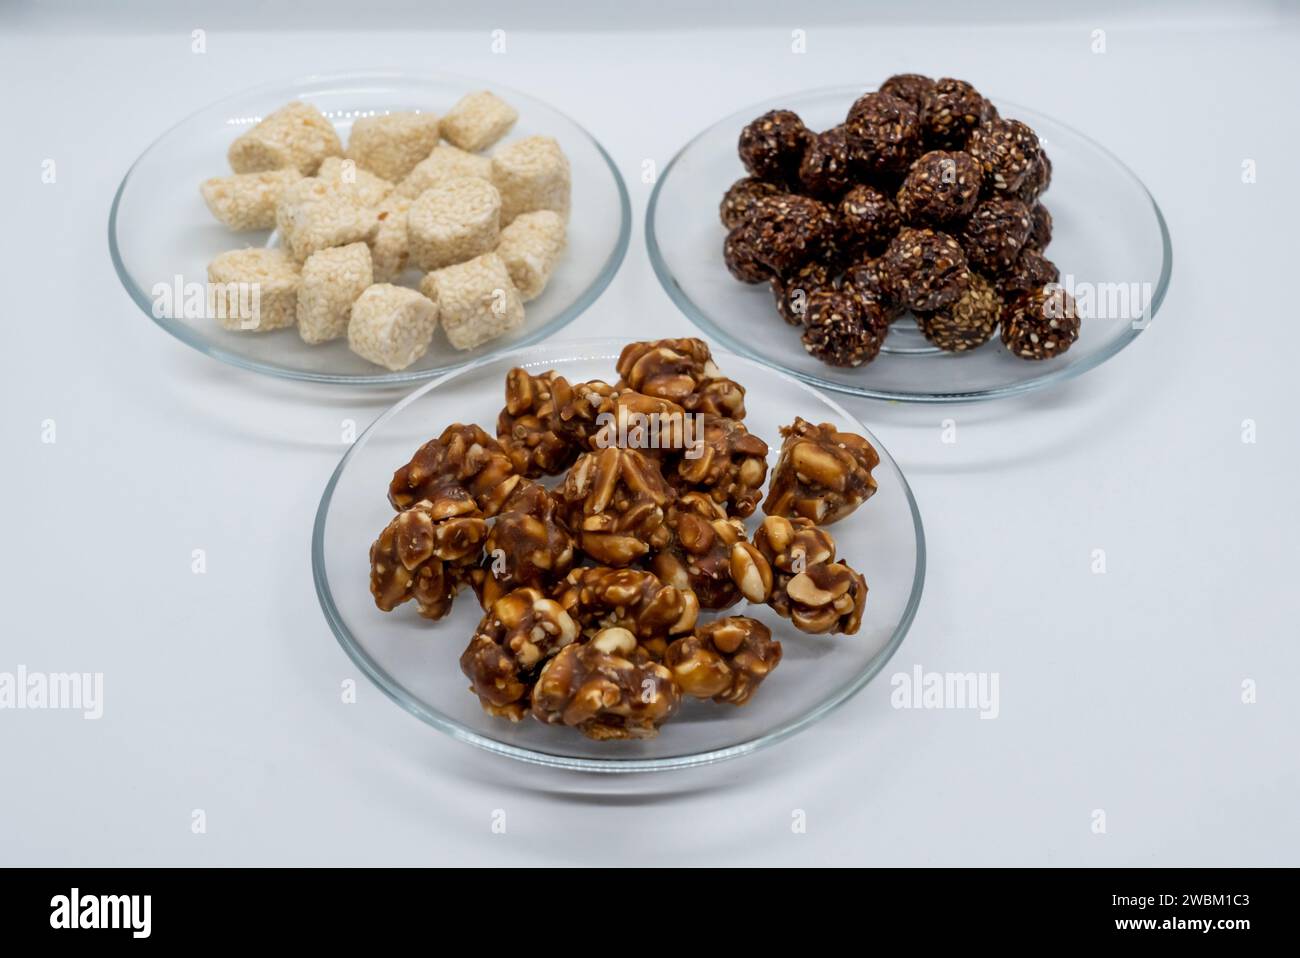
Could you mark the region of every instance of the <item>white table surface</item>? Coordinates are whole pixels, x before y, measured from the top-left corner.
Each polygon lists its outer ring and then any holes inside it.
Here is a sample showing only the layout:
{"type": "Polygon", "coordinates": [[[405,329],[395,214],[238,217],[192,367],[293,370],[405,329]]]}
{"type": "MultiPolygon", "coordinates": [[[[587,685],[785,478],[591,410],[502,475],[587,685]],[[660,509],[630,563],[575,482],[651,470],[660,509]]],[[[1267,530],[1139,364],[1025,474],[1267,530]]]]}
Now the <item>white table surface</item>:
{"type": "Polygon", "coordinates": [[[952,2],[918,15],[891,5],[877,13],[741,4],[696,19],[676,0],[614,15],[593,2],[554,20],[532,11],[402,13],[385,3],[293,5],[272,20],[242,2],[205,15],[186,5],[9,4],[0,13],[0,72],[7,90],[0,164],[6,336],[0,441],[4,450],[1,669],[104,672],[104,718],[54,711],[0,711],[0,864],[1085,864],[1300,864],[1297,677],[1300,670],[1295,319],[1297,198],[1296,19],[1265,4],[1163,8],[1107,2],[1089,14],[1043,21],[1035,4],[1004,5],[982,21],[952,2]],[[108,205],[126,167],[163,127],[218,97],[266,80],[358,68],[457,71],[531,91],[569,113],[602,139],[627,178],[634,210],[633,244],[613,285],[560,336],[693,332],[656,283],[644,251],[642,159],[664,164],[689,136],[744,104],[798,88],[877,80],[901,69],[955,76],[1065,119],[1113,149],[1145,180],[1165,210],[1174,244],[1174,283],[1158,319],[1127,351],[1089,375],[1024,399],[942,408],[850,402],[896,456],[912,483],[926,524],[930,564],[920,615],[886,674],[820,725],[758,755],[706,769],[641,776],[585,776],[525,766],[462,746],[406,715],[356,672],[324,624],[311,582],[308,542],[320,491],[342,452],[340,420],[371,421],[395,396],[284,383],[224,367],[162,334],[121,291],[105,247],[108,205]],[[928,670],[998,672],[1001,715],[891,709],[887,676],[918,664],[928,670]],[[791,30],[807,30],[807,54],[790,53],[791,30]],[[490,30],[507,30],[507,54],[491,53],[490,30]],[[191,53],[193,28],[207,30],[207,53],[191,53]],[[207,574],[191,573],[192,549],[206,550],[207,574]],[[340,683],[357,679],[357,703],[341,702],[340,683]],[[1258,182],[1241,183],[1242,160],[1257,161],[1258,182]],[[958,442],[940,441],[945,418],[956,420],[958,442]],[[42,161],[54,158],[58,181],[42,184],[42,161]],[[1107,52],[1090,52],[1094,29],[1106,30],[1107,52]],[[1107,573],[1092,573],[1093,549],[1105,549],[1107,573]],[[56,420],[57,443],[40,441],[45,419],[56,420]],[[1244,419],[1256,422],[1257,442],[1242,443],[1244,419]],[[1256,682],[1257,701],[1242,703],[1244,680],[1256,682]],[[191,830],[193,809],[205,812],[206,832],[191,830]]]}

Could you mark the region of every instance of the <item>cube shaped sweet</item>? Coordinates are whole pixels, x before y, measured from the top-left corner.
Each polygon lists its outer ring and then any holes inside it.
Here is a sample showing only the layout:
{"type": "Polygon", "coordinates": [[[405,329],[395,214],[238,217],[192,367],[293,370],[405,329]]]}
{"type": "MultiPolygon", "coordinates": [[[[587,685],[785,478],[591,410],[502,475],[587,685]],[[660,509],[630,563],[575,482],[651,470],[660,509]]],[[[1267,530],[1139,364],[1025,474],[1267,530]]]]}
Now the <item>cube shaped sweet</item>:
{"type": "Polygon", "coordinates": [[[451,345],[458,349],[470,349],[520,327],[525,319],[524,307],[503,260],[493,251],[477,258],[429,273],[421,282],[421,290],[437,297],[439,312],[444,331],[451,345]]]}
{"type": "Polygon", "coordinates": [[[390,282],[401,274],[407,267],[409,256],[408,225],[407,218],[411,200],[391,195],[375,209],[377,225],[369,240],[375,282],[381,283],[390,282]]]}
{"type": "Polygon", "coordinates": [[[221,253],[207,267],[209,313],[225,330],[261,332],[292,326],[296,320],[296,306],[301,277],[296,263],[281,250],[272,248],[247,248],[221,253]]]}
{"type": "Polygon", "coordinates": [[[399,195],[413,200],[428,189],[452,179],[464,177],[476,177],[488,180],[491,175],[491,158],[469,153],[445,143],[437,145],[427,157],[419,162],[397,186],[395,192],[399,195]]]}
{"type": "Polygon", "coordinates": [[[277,204],[287,187],[302,178],[302,174],[294,167],[283,169],[210,178],[201,184],[200,191],[205,203],[216,219],[228,228],[237,231],[274,229],[277,204]]]}
{"type": "Polygon", "coordinates": [[[345,245],[367,239],[377,222],[374,211],[361,205],[355,197],[346,194],[330,183],[314,177],[301,180],[286,188],[277,207],[276,224],[282,243],[292,257],[300,263],[313,253],[326,248],[345,245]]]}
{"type": "Polygon", "coordinates": [[[293,167],[305,176],[313,175],[325,157],[342,155],[342,145],[331,123],[314,107],[305,103],[294,101],[268,115],[255,126],[238,137],[228,149],[228,162],[235,173],[250,173],[293,167]]]}
{"type": "Polygon", "coordinates": [[[521,214],[502,230],[496,251],[503,261],[522,300],[526,302],[540,296],[566,245],[566,227],[562,215],[550,210],[539,210],[521,214]]]}
{"type": "Polygon", "coordinates": [[[494,249],[498,241],[501,199],[495,187],[484,179],[465,177],[451,180],[425,191],[412,203],[407,216],[410,261],[424,270],[434,270],[471,259],[494,249]]]}
{"type": "Polygon", "coordinates": [[[507,133],[517,120],[518,114],[514,108],[489,91],[481,91],[464,95],[441,120],[441,134],[444,139],[463,150],[476,152],[486,149],[507,133]]]}
{"type": "Polygon", "coordinates": [[[302,267],[297,302],[297,325],[300,336],[306,343],[315,344],[330,341],[346,334],[349,323],[352,305],[373,282],[373,276],[370,251],[365,243],[359,242],[342,247],[323,249],[309,256],[302,267]]]}
{"type": "Polygon", "coordinates": [[[439,119],[432,113],[400,112],[381,116],[359,118],[354,122],[348,140],[347,155],[361,167],[386,180],[396,183],[406,177],[418,163],[428,157],[439,142],[439,119]]]}
{"type": "Polygon", "coordinates": [[[437,304],[415,290],[388,284],[375,284],[365,290],[352,306],[347,332],[349,347],[362,358],[394,371],[404,369],[421,357],[427,351],[438,322],[439,311],[437,304]]]}
{"type": "Polygon", "coordinates": [[[392,191],[394,184],[362,168],[352,158],[330,157],[323,161],[315,176],[344,194],[352,198],[361,206],[378,206],[392,191]]]}
{"type": "Polygon", "coordinates": [[[501,221],[504,226],[523,213],[544,209],[556,211],[567,220],[570,206],[570,170],[568,161],[556,140],[547,136],[532,136],[504,146],[493,154],[491,180],[501,195],[502,205],[501,221]]]}

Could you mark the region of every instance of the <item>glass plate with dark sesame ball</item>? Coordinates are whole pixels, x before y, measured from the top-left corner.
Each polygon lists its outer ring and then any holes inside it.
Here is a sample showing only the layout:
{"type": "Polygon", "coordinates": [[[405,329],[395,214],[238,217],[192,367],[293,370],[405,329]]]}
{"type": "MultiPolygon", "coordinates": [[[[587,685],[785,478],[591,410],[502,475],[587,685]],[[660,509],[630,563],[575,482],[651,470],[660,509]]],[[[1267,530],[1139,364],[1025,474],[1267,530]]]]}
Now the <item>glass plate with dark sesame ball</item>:
{"type": "Polygon", "coordinates": [[[1155,199],[1134,173],[1110,151],[1057,119],[1011,103],[985,99],[965,83],[908,76],[887,81],[878,91],[852,86],[797,93],[745,108],[691,139],[663,170],[649,202],[645,236],[655,272],[674,303],[704,332],[729,348],[826,389],[863,397],[929,403],[991,399],[1025,393],[1091,370],[1130,344],[1155,316],[1168,288],[1173,258],[1168,230],[1155,199]],[[817,202],[835,223],[828,231],[817,202]]]}
{"type": "MultiPolygon", "coordinates": [[[[580,340],[537,345],[485,360],[421,387],[378,418],[346,453],[324,491],[313,531],[312,562],[316,589],[329,626],[354,664],[393,701],[421,720],[456,739],[516,760],[582,771],[635,772],[691,767],[743,756],[800,732],[845,703],[879,674],[904,639],[920,603],[926,562],[921,517],[904,475],[881,442],[844,408],[806,384],[756,361],[714,350],[709,367],[744,388],[743,405],[728,401],[726,422],[767,443],[767,474],[743,508],[733,509],[727,523],[742,523],[750,545],[771,562],[770,595],[765,604],[731,571],[743,594],[723,595],[726,579],[702,580],[711,550],[693,552],[685,582],[649,554],[623,570],[641,584],[647,576],[691,590],[699,605],[690,623],[678,608],[658,619],[671,643],[661,652],[651,650],[655,627],[636,637],[680,682],[681,700],[653,735],[598,738],[569,714],[540,705],[548,676],[570,656],[623,632],[604,617],[643,606],[628,593],[593,622],[563,599],[572,576],[608,572],[589,566],[598,548],[571,513],[553,513],[573,533],[572,568],[532,561],[528,573],[551,569],[552,580],[530,580],[573,612],[582,634],[557,650],[541,648],[530,673],[521,646],[506,682],[480,683],[479,635],[509,620],[519,588],[487,600],[497,573],[512,575],[513,534],[529,525],[510,504],[517,495],[555,495],[558,511],[570,504],[583,458],[538,456],[528,426],[563,389],[549,370],[578,390],[596,380],[632,383],[659,396],[688,364],[679,352],[654,375],[645,355],[625,365],[625,340],[580,340]],[[688,669],[700,641],[730,619],[760,624],[770,674],[731,662],[734,674],[755,676],[748,688],[692,684],[715,675],[713,668],[688,669]],[[435,491],[413,504],[392,490],[407,490],[413,470],[399,469],[435,435],[448,456],[471,423],[483,428],[474,445],[477,466],[455,472],[467,478],[463,497],[435,491]],[[837,489],[860,493],[824,509],[808,504],[835,501],[835,496],[808,497],[808,478],[828,456],[841,456],[846,448],[870,469],[837,489]],[[425,553],[453,540],[478,543],[477,565],[437,564],[425,553]],[[820,578],[832,571],[861,573],[866,587],[847,593],[820,578]],[[502,447],[509,456],[532,449],[515,467],[538,484],[508,474],[495,437],[523,437],[502,447]],[[400,559],[409,577],[385,557],[403,542],[429,547],[414,561],[400,559]],[[458,591],[434,592],[435,580],[465,573],[471,581],[458,591]],[[443,533],[484,523],[491,524],[485,538],[460,540],[443,533]],[[429,536],[405,535],[433,511],[438,513],[429,536]],[[805,582],[825,595],[805,595],[795,583],[802,563],[805,582]],[[440,434],[455,421],[463,423],[445,444],[440,434]],[[866,600],[841,608],[832,595],[866,600]],[[823,610],[845,620],[816,622],[823,610]],[[508,388],[512,390],[511,413],[503,413],[508,388]],[[771,521],[769,511],[796,518],[771,521]],[[797,426],[784,441],[781,426],[797,426]],[[481,520],[468,497],[484,508],[481,520]]],[[[593,455],[623,457],[640,448],[677,492],[663,512],[681,544],[701,502],[692,484],[700,478],[670,441],[638,445],[631,429],[593,455]]],[[[666,588],[656,592],[654,607],[668,608],[666,588]]],[[[675,340],[673,344],[707,348],[703,340],[675,340]]],[[[426,478],[442,474],[431,465],[418,471],[426,478]]],[[[609,497],[615,504],[626,491],[620,484],[609,497]]],[[[544,634],[523,632],[544,646],[544,634]]]]}

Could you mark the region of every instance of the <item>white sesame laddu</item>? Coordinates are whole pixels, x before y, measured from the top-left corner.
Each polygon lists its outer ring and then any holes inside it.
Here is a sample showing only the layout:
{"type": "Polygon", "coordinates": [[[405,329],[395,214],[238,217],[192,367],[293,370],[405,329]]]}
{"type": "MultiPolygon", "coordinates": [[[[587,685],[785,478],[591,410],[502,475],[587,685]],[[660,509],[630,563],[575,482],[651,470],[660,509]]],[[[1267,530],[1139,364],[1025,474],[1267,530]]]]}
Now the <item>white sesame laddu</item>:
{"type": "Polygon", "coordinates": [[[518,118],[518,111],[490,91],[481,91],[468,94],[461,98],[441,120],[441,134],[444,139],[463,150],[477,152],[488,148],[508,132],[518,118]]]}
{"type": "Polygon", "coordinates": [[[316,175],[320,179],[355,200],[359,205],[370,207],[379,205],[392,191],[393,183],[362,168],[351,158],[330,157],[323,161],[316,175]]]}
{"type": "Polygon", "coordinates": [[[315,177],[301,180],[286,188],[277,207],[276,224],[282,243],[292,257],[300,263],[319,250],[366,240],[377,223],[373,209],[362,206],[355,197],[340,190],[334,185],[315,177]]]}
{"type": "Polygon", "coordinates": [[[497,253],[505,264],[512,281],[524,302],[534,299],[541,294],[566,246],[566,227],[563,217],[551,210],[539,210],[518,215],[511,223],[501,230],[497,253]]]}
{"type": "Polygon", "coordinates": [[[415,290],[388,284],[375,284],[365,290],[353,304],[347,330],[349,347],[362,358],[394,371],[404,369],[420,358],[427,351],[438,322],[439,312],[437,304],[415,290]]]}
{"type": "Polygon", "coordinates": [[[210,178],[200,185],[200,192],[207,206],[217,220],[230,229],[236,231],[274,229],[277,204],[285,189],[295,181],[303,178],[296,168],[291,168],[210,178]]]}
{"type": "Polygon", "coordinates": [[[412,204],[407,215],[410,261],[424,270],[434,270],[471,259],[495,249],[499,235],[501,199],[495,187],[487,181],[474,177],[465,177],[451,180],[425,191],[412,204]]]}
{"type": "Polygon", "coordinates": [[[299,333],[304,342],[315,344],[331,341],[347,333],[352,305],[373,282],[373,275],[370,251],[365,243],[358,242],[346,246],[321,250],[308,257],[302,267],[297,303],[297,324],[299,333]]]}
{"type": "Polygon", "coordinates": [[[408,267],[409,249],[407,217],[412,200],[391,195],[375,210],[377,225],[369,240],[375,282],[390,282],[401,274],[408,267]]]}
{"type": "Polygon", "coordinates": [[[504,146],[493,155],[491,178],[502,197],[502,224],[508,224],[519,214],[544,209],[555,211],[567,220],[570,206],[570,169],[568,161],[557,141],[550,136],[532,136],[504,146]]]}
{"type": "Polygon", "coordinates": [[[348,139],[347,155],[364,169],[395,184],[408,175],[418,163],[427,158],[439,142],[439,121],[437,116],[427,113],[399,112],[380,116],[358,118],[354,123],[348,139]]]}
{"type": "Polygon", "coordinates": [[[331,123],[312,105],[294,101],[268,115],[255,126],[238,137],[229,147],[228,160],[234,173],[247,173],[292,167],[305,176],[313,175],[325,157],[342,155],[342,145],[331,123]]]}
{"type": "Polygon", "coordinates": [[[296,320],[296,305],[301,278],[296,263],[281,250],[272,248],[247,248],[221,253],[207,267],[209,313],[225,330],[263,332],[293,326],[296,320]]]}
{"type": "Polygon", "coordinates": [[[441,321],[448,340],[456,349],[469,349],[519,328],[525,319],[523,304],[501,257],[493,252],[474,259],[429,273],[421,283],[421,288],[437,295],[441,321]]]}
{"type": "Polygon", "coordinates": [[[491,173],[491,158],[466,152],[448,144],[438,144],[425,159],[421,160],[397,186],[395,192],[399,195],[413,200],[428,189],[452,179],[470,176],[490,180],[491,173]]]}

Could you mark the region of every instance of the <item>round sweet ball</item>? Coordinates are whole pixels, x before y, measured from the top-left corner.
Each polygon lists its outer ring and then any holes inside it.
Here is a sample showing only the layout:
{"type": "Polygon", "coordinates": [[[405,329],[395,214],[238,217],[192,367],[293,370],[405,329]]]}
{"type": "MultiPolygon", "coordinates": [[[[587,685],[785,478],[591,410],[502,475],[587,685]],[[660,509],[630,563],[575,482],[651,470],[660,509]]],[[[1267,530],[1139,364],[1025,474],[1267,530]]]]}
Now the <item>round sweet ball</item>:
{"type": "Polygon", "coordinates": [[[1072,297],[1060,286],[1049,285],[1010,297],[1003,305],[1000,318],[1002,343],[1016,356],[1030,360],[1044,360],[1063,354],[1079,337],[1080,322],[1072,297]]]}
{"type": "Polygon", "coordinates": [[[961,220],[970,215],[978,203],[983,174],[980,164],[969,154],[963,151],[932,151],[923,155],[913,163],[898,195],[898,208],[903,221],[912,225],[945,224],[961,220]]]}
{"type": "Polygon", "coordinates": [[[1004,295],[1009,296],[1024,292],[1028,292],[1059,281],[1060,277],[1058,268],[1037,249],[1026,246],[1020,253],[1011,269],[996,280],[998,287],[1004,295]]]}
{"type": "Polygon", "coordinates": [[[1026,178],[1039,162],[1040,147],[1037,136],[1031,128],[1017,120],[994,118],[985,122],[970,133],[966,149],[977,160],[983,171],[985,184],[992,192],[1016,195],[1025,182],[1026,178]]]}
{"type": "Polygon", "coordinates": [[[1017,194],[1019,199],[1031,206],[1050,186],[1052,175],[1052,164],[1040,141],[1038,157],[1028,173],[1017,194]]]}
{"type": "Polygon", "coordinates": [[[810,132],[796,113],[788,110],[772,110],[752,121],[741,132],[738,145],[739,156],[746,169],[753,177],[784,184],[795,179],[801,159],[811,137],[810,132]]]}
{"type": "Polygon", "coordinates": [[[899,212],[893,200],[886,193],[867,184],[860,184],[851,188],[840,200],[836,210],[837,218],[837,241],[847,249],[863,249],[874,254],[879,253],[896,234],[900,226],[899,212]]]}
{"type": "Polygon", "coordinates": [[[808,298],[815,291],[833,286],[833,276],[830,266],[819,260],[811,260],[783,276],[773,276],[770,282],[778,314],[791,326],[802,326],[808,298]]]}
{"type": "Polygon", "coordinates": [[[961,243],[971,267],[996,277],[1011,269],[1032,232],[1032,219],[1028,208],[1018,200],[994,197],[979,204],[966,222],[960,235],[961,243]]]}
{"type": "Polygon", "coordinates": [[[857,367],[871,361],[879,354],[889,324],[880,322],[878,316],[866,316],[858,300],[846,290],[821,289],[809,296],[804,316],[803,344],[809,354],[829,365],[841,367],[857,367]]]}
{"type": "Polygon", "coordinates": [[[821,253],[834,234],[835,219],[829,207],[815,199],[791,194],[781,194],[761,199],[755,205],[746,224],[757,233],[757,254],[759,261],[777,273],[790,271],[821,253]]]}
{"type": "Polygon", "coordinates": [[[856,298],[864,309],[869,308],[864,304],[871,303],[880,308],[884,322],[890,323],[905,311],[887,284],[883,257],[865,260],[848,266],[843,277],[843,286],[856,298]]]}
{"type": "Polygon", "coordinates": [[[924,106],[926,96],[934,89],[935,81],[928,77],[917,74],[897,74],[887,79],[880,87],[880,92],[892,95],[907,102],[920,113],[924,106]]]}
{"type": "Polygon", "coordinates": [[[885,282],[901,305],[919,312],[933,311],[955,303],[969,286],[969,272],[967,260],[960,244],[948,234],[933,230],[904,227],[890,243],[882,257],[885,282]]]}
{"type": "Polygon", "coordinates": [[[860,253],[859,249],[850,245],[841,238],[834,210],[832,208],[832,214],[834,226],[830,236],[824,243],[817,259],[826,265],[833,276],[839,275],[852,262],[859,257],[860,253]]]}
{"type": "Polygon", "coordinates": [[[1053,222],[1050,212],[1042,203],[1035,203],[1030,212],[1032,224],[1031,232],[1026,245],[1039,250],[1045,250],[1052,238],[1053,222]]]}
{"type": "Polygon", "coordinates": [[[813,135],[804,153],[798,169],[798,181],[803,190],[813,196],[825,198],[836,198],[849,188],[851,181],[848,141],[843,125],[813,135]]]}
{"type": "Polygon", "coordinates": [[[735,279],[748,284],[758,284],[768,280],[772,275],[772,270],[760,261],[758,256],[759,240],[758,231],[747,221],[732,229],[724,240],[723,251],[724,262],[728,270],[735,279]]]}
{"type": "Polygon", "coordinates": [[[997,291],[985,278],[972,273],[967,291],[952,305],[934,312],[917,314],[916,322],[926,339],[940,349],[949,352],[964,352],[982,345],[992,338],[997,329],[1002,304],[1002,300],[997,291]]]}
{"type": "Polygon", "coordinates": [[[745,177],[735,182],[727,191],[720,205],[719,213],[722,224],[729,230],[741,224],[752,212],[754,204],[761,198],[774,195],[783,191],[775,184],[753,177],[745,177]]]}
{"type": "Polygon", "coordinates": [[[905,171],[921,150],[921,124],[919,112],[904,99],[882,92],[871,92],[860,97],[850,108],[845,124],[848,139],[851,162],[867,175],[897,173],[905,171]]]}
{"type": "Polygon", "coordinates": [[[923,135],[928,146],[940,149],[962,149],[972,131],[998,114],[994,106],[970,84],[956,79],[944,78],[937,81],[925,96],[921,114],[923,118],[923,135]]]}

